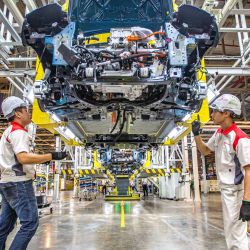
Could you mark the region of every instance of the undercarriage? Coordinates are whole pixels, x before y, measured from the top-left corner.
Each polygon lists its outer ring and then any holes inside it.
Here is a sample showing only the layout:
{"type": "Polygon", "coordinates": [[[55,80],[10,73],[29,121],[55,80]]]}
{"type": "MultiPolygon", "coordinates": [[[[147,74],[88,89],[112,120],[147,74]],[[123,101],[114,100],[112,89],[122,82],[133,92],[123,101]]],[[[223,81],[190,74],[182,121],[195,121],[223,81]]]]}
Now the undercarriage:
{"type": "MultiPolygon", "coordinates": [[[[201,66],[201,60],[206,50],[212,46],[216,46],[218,41],[218,31],[214,17],[208,13],[193,6],[182,5],[177,12],[167,16],[151,6],[150,1],[146,1],[147,11],[141,7],[140,11],[144,11],[145,24],[143,27],[142,16],[137,13],[129,13],[127,18],[121,15],[123,3],[114,11],[118,17],[109,21],[106,11],[107,5],[112,7],[112,1],[97,8],[95,13],[92,13],[95,1],[87,8],[82,0],[72,5],[68,15],[62,11],[59,5],[53,4],[37,9],[26,16],[22,32],[23,43],[30,46],[36,50],[45,73],[43,78],[34,83],[34,92],[42,111],[48,111],[57,115],[63,121],[104,121],[112,113],[114,127],[108,132],[98,137],[96,132],[94,141],[98,144],[98,138],[112,138],[105,140],[114,142],[119,141],[128,121],[132,123],[137,120],[148,121],[180,121],[186,116],[199,110],[207,92],[206,83],[199,78],[197,73],[200,69],[205,75],[205,71],[201,66]],[[44,16],[42,21],[38,23],[34,16],[44,16]],[[94,29],[102,23],[103,28],[94,29]],[[76,13],[74,8],[81,10],[76,13]]],[[[128,3],[124,0],[124,10],[128,3]]]]}

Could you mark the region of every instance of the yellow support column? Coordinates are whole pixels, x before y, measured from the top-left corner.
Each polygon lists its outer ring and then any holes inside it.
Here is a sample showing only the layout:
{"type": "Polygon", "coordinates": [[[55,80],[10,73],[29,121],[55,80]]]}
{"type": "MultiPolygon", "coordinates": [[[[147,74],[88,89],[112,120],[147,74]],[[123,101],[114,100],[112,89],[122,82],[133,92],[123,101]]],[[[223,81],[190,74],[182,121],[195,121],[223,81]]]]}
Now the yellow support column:
{"type": "MultiPolygon", "coordinates": [[[[39,107],[37,99],[36,98],[33,104],[32,115],[32,119],[33,123],[34,123],[40,127],[44,128],[48,130],[52,133],[56,132],[55,131],[54,128],[58,126],[56,122],[51,119],[49,114],[46,112],[42,112],[40,108],[39,107]]],[[[36,76],[35,80],[42,80],[44,76],[44,71],[41,63],[39,59],[37,57],[36,64],[36,76]]]]}
{"type": "Polygon", "coordinates": [[[93,168],[98,169],[102,169],[103,168],[99,161],[98,160],[98,150],[95,150],[93,153],[93,168]]]}

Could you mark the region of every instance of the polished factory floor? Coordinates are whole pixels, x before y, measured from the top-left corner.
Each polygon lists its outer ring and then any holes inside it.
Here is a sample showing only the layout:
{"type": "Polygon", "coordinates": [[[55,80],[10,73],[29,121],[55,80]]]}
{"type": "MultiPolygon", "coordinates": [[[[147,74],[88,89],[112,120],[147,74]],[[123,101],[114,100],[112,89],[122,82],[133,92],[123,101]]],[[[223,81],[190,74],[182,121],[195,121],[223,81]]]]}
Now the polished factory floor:
{"type": "MultiPolygon", "coordinates": [[[[195,250],[211,249],[222,250],[226,249],[223,231],[221,206],[219,194],[212,194],[202,198],[202,205],[196,205],[192,202],[161,200],[157,198],[148,198],[147,200],[118,202],[104,202],[101,196],[97,200],[91,201],[81,201],[71,198],[72,193],[62,192],[60,203],[54,205],[54,211],[52,215],[46,215],[45,209],[40,221],[40,225],[35,235],[29,245],[28,249],[33,250],[41,249],[68,250],[126,250],[140,249],[147,250],[195,250]]],[[[8,245],[11,240],[15,232],[8,238],[8,245]]]]}

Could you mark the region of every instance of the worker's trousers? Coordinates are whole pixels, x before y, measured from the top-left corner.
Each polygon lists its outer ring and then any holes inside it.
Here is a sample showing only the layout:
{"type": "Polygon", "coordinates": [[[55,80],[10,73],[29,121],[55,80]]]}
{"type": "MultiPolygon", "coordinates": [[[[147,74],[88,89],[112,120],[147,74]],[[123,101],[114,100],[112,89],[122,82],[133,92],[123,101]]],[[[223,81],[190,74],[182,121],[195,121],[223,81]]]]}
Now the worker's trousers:
{"type": "Polygon", "coordinates": [[[12,250],[25,250],[36,231],[38,226],[38,214],[36,198],[34,192],[32,184],[32,180],[27,181],[15,182],[0,183],[0,193],[2,197],[2,208],[0,216],[0,250],[4,250],[7,237],[14,228],[18,217],[19,218],[21,226],[14,239],[9,249],[12,250]]]}
{"type": "Polygon", "coordinates": [[[242,220],[239,220],[239,216],[240,208],[242,203],[243,195],[243,185],[221,185],[221,195],[223,215],[224,227],[225,237],[228,249],[231,250],[249,250],[248,246],[247,227],[247,222],[242,222],[242,220]]]}

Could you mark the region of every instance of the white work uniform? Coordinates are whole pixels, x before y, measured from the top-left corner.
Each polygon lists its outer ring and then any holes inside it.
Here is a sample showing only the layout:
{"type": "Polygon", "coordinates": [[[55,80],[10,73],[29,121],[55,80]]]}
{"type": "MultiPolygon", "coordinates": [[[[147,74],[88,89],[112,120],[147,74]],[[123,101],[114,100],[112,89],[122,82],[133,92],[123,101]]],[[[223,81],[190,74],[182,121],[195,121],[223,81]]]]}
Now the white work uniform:
{"type": "Polygon", "coordinates": [[[224,228],[225,236],[228,249],[233,250],[249,250],[247,232],[247,222],[242,222],[239,218],[239,214],[244,192],[244,168],[246,165],[250,165],[250,139],[243,131],[239,129],[235,123],[230,127],[224,131],[220,128],[218,129],[206,144],[211,151],[215,152],[215,157],[217,176],[221,189],[221,194],[223,214],[224,228]]]}
{"type": "Polygon", "coordinates": [[[17,161],[16,154],[23,152],[29,152],[30,138],[27,130],[19,124],[13,121],[10,126],[5,130],[1,138],[0,143],[0,170],[1,176],[0,183],[13,182],[26,181],[34,178],[35,170],[33,165],[22,165],[17,161]]]}

